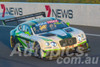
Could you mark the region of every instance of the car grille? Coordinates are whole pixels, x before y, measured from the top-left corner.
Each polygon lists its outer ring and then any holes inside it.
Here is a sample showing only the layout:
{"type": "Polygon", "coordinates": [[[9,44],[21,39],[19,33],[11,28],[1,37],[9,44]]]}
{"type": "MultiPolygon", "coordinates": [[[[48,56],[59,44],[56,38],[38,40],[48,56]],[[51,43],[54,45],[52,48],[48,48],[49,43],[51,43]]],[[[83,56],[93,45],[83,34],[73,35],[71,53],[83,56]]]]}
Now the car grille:
{"type": "Polygon", "coordinates": [[[76,38],[66,38],[68,39],[64,39],[60,41],[60,45],[63,47],[68,46],[75,44],[76,44],[76,38]]]}

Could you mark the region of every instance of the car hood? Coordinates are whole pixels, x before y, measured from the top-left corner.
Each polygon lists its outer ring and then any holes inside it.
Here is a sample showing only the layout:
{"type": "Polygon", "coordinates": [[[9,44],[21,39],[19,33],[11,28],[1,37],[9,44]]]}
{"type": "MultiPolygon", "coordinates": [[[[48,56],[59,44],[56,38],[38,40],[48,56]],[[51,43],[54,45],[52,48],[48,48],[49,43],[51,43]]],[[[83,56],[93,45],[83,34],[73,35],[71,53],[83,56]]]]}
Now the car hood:
{"type": "Polygon", "coordinates": [[[47,39],[50,39],[50,41],[57,41],[67,38],[71,38],[72,37],[71,32],[73,32],[73,31],[70,27],[68,28],[60,29],[48,32],[41,34],[39,34],[39,38],[40,36],[43,40],[45,37],[45,41],[47,39]]]}

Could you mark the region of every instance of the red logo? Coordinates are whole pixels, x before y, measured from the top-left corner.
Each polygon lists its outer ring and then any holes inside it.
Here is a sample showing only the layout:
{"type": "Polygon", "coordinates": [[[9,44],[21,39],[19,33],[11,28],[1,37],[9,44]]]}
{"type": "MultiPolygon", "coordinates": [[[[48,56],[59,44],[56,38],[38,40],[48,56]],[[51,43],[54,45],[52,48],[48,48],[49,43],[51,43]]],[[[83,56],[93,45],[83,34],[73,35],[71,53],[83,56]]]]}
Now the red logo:
{"type": "Polygon", "coordinates": [[[6,16],[5,15],[5,11],[6,9],[4,4],[1,4],[1,9],[3,9],[2,17],[6,16]]]}
{"type": "Polygon", "coordinates": [[[51,9],[49,5],[45,5],[46,11],[48,11],[47,17],[50,17],[51,13],[51,9]]]}

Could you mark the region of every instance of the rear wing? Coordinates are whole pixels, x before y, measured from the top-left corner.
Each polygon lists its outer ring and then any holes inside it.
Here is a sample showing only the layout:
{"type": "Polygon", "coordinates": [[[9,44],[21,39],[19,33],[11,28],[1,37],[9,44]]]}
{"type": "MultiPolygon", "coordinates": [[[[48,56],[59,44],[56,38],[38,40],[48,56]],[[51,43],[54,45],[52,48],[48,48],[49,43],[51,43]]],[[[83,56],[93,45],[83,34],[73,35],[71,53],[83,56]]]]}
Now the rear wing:
{"type": "Polygon", "coordinates": [[[35,17],[40,16],[46,17],[45,12],[39,12],[37,13],[36,13],[25,15],[18,17],[11,18],[7,19],[1,20],[4,26],[5,24],[6,26],[6,23],[12,22],[16,21],[18,24],[19,20],[30,18],[33,17],[37,18],[35,17]]]}

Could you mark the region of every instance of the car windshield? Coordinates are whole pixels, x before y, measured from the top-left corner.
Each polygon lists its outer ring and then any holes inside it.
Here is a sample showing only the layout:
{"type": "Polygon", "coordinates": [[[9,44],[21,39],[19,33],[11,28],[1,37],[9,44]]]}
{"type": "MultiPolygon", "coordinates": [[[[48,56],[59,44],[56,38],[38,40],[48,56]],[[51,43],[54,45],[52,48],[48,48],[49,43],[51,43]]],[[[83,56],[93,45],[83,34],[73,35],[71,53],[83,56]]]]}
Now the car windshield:
{"type": "Polygon", "coordinates": [[[49,20],[51,21],[42,22],[38,24],[32,25],[32,28],[35,34],[37,34],[51,31],[64,28],[68,27],[63,21],[59,20],[49,20]]]}

